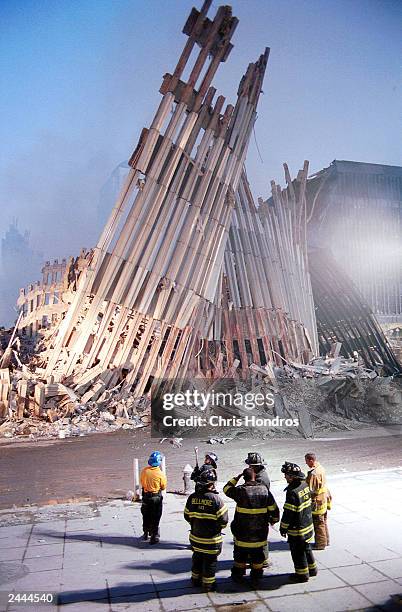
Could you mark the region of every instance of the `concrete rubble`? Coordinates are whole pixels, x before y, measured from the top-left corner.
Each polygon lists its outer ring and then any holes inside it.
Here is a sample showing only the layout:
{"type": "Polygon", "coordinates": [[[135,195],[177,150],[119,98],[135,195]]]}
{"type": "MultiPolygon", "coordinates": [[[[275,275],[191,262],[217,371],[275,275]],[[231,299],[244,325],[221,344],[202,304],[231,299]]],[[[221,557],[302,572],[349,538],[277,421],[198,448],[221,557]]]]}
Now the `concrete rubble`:
{"type": "MultiPolygon", "coordinates": [[[[77,384],[72,381],[68,386],[54,381],[52,376],[46,378],[40,368],[30,364],[26,344],[28,339],[24,338],[20,344],[22,359],[28,359],[28,364],[22,364],[17,350],[13,348],[13,353],[9,368],[0,368],[0,437],[10,438],[20,436],[32,438],[65,438],[70,436],[83,435],[97,431],[113,431],[117,429],[132,429],[148,426],[150,419],[150,400],[144,397],[136,398],[130,396],[122,397],[119,384],[111,389],[106,389],[101,377],[90,389],[90,384],[77,384]]],[[[0,333],[0,340],[10,336],[10,331],[0,333]]]]}
{"type": "MultiPolygon", "coordinates": [[[[341,348],[339,342],[327,357],[314,358],[307,365],[289,361],[280,367],[272,363],[264,366],[253,364],[249,365],[249,379],[236,381],[236,392],[273,392],[275,399],[275,407],[256,412],[256,416],[270,417],[299,418],[300,426],[297,431],[286,427],[280,432],[274,427],[264,429],[264,437],[302,435],[309,438],[324,431],[352,429],[362,423],[399,423],[401,418],[402,385],[391,378],[378,376],[376,372],[367,368],[357,359],[349,359],[339,356],[341,348]]],[[[146,396],[137,398],[130,394],[122,395],[121,386],[123,379],[111,389],[107,388],[105,375],[89,376],[78,381],[71,377],[68,384],[55,382],[53,376],[45,378],[43,368],[22,364],[15,347],[9,368],[0,368],[0,438],[27,437],[31,439],[64,438],[92,433],[146,427],[150,422],[150,398],[146,396]]],[[[223,444],[237,437],[250,434],[250,430],[233,428],[229,437],[212,436],[208,441],[212,444],[223,444]]],[[[22,359],[29,359],[29,339],[23,337],[19,345],[22,359]]],[[[12,335],[12,329],[2,333],[3,343],[12,335]]],[[[218,377],[211,385],[217,390],[220,381],[218,377]]],[[[261,433],[257,431],[252,434],[259,438],[261,433]]],[[[209,379],[202,379],[210,386],[209,379]]]]}

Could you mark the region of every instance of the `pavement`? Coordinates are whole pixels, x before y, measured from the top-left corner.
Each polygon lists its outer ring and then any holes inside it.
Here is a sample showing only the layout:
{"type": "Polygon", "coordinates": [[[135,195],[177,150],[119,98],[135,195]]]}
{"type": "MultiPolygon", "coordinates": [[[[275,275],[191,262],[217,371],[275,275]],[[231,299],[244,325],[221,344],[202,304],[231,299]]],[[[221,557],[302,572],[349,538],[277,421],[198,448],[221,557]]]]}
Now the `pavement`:
{"type": "MultiPolygon", "coordinates": [[[[141,523],[140,504],[121,500],[11,509],[0,511],[0,611],[10,611],[26,609],[37,611],[45,610],[117,612],[134,609],[140,612],[201,610],[205,612],[234,610],[238,612],[257,612],[268,610],[276,612],[340,612],[348,610],[402,610],[402,546],[401,525],[402,467],[390,469],[330,476],[329,483],[334,502],[329,518],[331,544],[326,550],[315,552],[320,573],[305,584],[287,584],[288,576],[293,570],[287,543],[275,530],[270,530],[270,554],[272,565],[255,591],[248,585],[234,585],[230,579],[232,552],[232,539],[228,528],[218,565],[218,592],[205,594],[189,585],[191,553],[188,547],[188,528],[182,516],[185,496],[166,494],[161,529],[161,542],[156,547],[141,541],[141,523]],[[56,605],[7,603],[8,593],[17,592],[55,593],[59,597],[56,605]]],[[[283,505],[285,481],[275,481],[271,487],[279,506],[283,505]]],[[[234,504],[226,498],[232,518],[234,504]]]]}

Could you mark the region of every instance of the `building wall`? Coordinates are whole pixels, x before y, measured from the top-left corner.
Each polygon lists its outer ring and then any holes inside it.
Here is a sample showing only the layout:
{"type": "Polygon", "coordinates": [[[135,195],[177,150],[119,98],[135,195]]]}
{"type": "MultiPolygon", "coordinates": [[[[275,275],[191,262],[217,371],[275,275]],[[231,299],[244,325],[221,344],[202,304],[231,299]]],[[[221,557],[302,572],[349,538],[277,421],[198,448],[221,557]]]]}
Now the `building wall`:
{"type": "Polygon", "coordinates": [[[22,309],[23,314],[18,328],[24,335],[35,336],[40,330],[52,328],[63,319],[71,301],[79,278],[82,271],[87,265],[91,253],[83,249],[79,257],[75,258],[63,259],[59,262],[56,258],[53,262],[47,261],[42,269],[42,280],[29,285],[27,289],[21,288],[17,302],[18,311],[22,309]]]}
{"type": "Polygon", "coordinates": [[[310,207],[316,195],[310,228],[310,242],[316,246],[330,248],[337,261],[354,282],[381,323],[402,321],[402,168],[366,163],[335,161],[331,166],[312,179],[310,193],[310,207]]]}

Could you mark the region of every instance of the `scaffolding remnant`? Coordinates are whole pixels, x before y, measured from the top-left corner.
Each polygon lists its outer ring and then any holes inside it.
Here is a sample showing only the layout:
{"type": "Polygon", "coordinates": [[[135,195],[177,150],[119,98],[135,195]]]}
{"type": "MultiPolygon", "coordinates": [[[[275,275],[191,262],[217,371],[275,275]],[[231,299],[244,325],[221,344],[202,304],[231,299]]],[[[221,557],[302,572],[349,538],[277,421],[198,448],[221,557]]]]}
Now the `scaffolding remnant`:
{"type": "Polygon", "coordinates": [[[193,9],[183,31],[189,38],[172,75],[165,75],[161,89],[163,97],[151,126],[142,132],[139,143],[130,160],[131,169],[121,195],[99,240],[88,268],[83,274],[73,302],[59,328],[57,336],[48,356],[47,374],[74,375],[75,382],[91,368],[114,371],[108,384],[113,385],[122,369],[127,370],[126,382],[138,396],[143,394],[150,376],[173,376],[177,373],[194,329],[201,324],[205,303],[213,302],[220,274],[234,202],[234,194],[239,183],[250,135],[256,116],[256,110],[269,53],[267,48],[256,63],[250,64],[239,85],[237,104],[224,107],[225,99],[220,95],[213,104],[216,90],[210,85],[220,62],[226,61],[232,47],[230,40],[238,23],[228,6],[220,7],[213,21],[207,19],[208,0],[199,12],[193,9]],[[195,44],[201,48],[187,81],[180,80],[195,44]],[[127,207],[128,213],[120,229],[119,223],[127,207]]]}

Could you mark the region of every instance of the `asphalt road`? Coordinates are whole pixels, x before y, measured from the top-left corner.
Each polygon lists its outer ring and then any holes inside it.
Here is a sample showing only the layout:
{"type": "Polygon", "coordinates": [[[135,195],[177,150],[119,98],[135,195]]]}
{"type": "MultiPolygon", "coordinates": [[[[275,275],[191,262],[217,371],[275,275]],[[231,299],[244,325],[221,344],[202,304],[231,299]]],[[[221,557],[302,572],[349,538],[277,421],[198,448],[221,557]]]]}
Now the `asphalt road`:
{"type": "Polygon", "coordinates": [[[219,456],[219,480],[225,480],[245,468],[244,460],[250,450],[261,452],[266,461],[271,480],[281,480],[280,467],[285,460],[296,462],[303,466],[305,452],[315,451],[329,474],[402,466],[402,428],[392,428],[366,429],[314,440],[294,439],[272,439],[267,441],[251,440],[237,440],[224,445],[211,445],[184,439],[182,448],[175,448],[167,441],[160,444],[158,440],[151,440],[149,432],[143,430],[123,431],[45,442],[9,442],[0,444],[0,508],[10,508],[14,505],[57,503],[82,499],[101,499],[123,497],[133,486],[132,466],[134,456],[144,465],[151,450],[161,450],[166,456],[168,483],[168,491],[180,490],[183,486],[182,471],[185,464],[194,465],[194,444],[198,444],[201,455],[208,450],[216,452],[219,456]]]}

